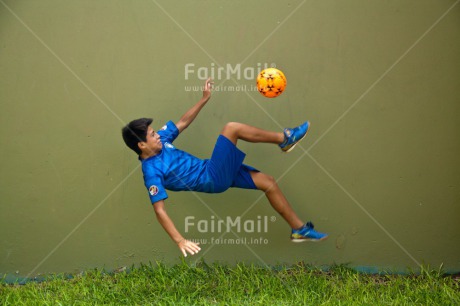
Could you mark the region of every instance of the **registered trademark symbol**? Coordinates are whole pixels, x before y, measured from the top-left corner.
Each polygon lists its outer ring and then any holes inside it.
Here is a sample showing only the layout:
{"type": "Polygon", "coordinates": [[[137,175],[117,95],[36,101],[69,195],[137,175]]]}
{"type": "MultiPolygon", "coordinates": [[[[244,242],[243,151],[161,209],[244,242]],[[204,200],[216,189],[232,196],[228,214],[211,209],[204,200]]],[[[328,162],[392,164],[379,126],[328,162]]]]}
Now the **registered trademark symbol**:
{"type": "Polygon", "coordinates": [[[271,222],[275,222],[276,220],[276,216],[271,216],[270,220],[271,222]]]}

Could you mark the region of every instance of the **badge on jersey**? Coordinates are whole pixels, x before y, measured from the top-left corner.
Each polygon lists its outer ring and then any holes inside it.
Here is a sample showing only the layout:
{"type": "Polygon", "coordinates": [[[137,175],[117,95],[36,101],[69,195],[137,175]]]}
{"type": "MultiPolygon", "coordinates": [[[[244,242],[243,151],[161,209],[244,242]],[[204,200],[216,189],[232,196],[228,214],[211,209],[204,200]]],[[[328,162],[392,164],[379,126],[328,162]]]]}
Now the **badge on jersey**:
{"type": "Polygon", "coordinates": [[[159,190],[157,186],[153,185],[149,187],[149,191],[150,195],[154,196],[158,194],[159,190]]]}

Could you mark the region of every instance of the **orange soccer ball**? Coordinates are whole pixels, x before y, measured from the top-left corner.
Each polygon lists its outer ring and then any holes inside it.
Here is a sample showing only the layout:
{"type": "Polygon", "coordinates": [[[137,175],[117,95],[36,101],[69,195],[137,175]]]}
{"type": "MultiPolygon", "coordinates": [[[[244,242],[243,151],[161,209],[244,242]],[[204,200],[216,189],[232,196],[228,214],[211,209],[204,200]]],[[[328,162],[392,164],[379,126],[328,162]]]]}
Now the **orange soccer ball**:
{"type": "Polygon", "coordinates": [[[268,68],[263,70],[258,74],[257,79],[257,88],[260,93],[264,96],[269,98],[273,98],[278,96],[284,91],[287,84],[286,78],[282,71],[275,68],[268,68]]]}

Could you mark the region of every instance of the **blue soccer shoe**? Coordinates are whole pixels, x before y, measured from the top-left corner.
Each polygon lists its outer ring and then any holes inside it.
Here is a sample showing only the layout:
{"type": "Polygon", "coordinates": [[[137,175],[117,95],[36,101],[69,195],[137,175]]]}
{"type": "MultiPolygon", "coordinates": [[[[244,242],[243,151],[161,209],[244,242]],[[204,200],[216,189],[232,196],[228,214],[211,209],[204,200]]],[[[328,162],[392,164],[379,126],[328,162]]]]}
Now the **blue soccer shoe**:
{"type": "Polygon", "coordinates": [[[282,151],[287,153],[294,149],[297,143],[305,137],[310,127],[310,123],[308,121],[297,127],[291,129],[289,128],[284,129],[284,142],[280,144],[279,145],[282,151]]]}
{"type": "Polygon", "coordinates": [[[318,232],[314,230],[314,225],[310,222],[305,223],[300,229],[292,229],[291,238],[291,242],[295,242],[314,241],[312,242],[320,241],[324,240],[328,238],[328,234],[318,232]]]}

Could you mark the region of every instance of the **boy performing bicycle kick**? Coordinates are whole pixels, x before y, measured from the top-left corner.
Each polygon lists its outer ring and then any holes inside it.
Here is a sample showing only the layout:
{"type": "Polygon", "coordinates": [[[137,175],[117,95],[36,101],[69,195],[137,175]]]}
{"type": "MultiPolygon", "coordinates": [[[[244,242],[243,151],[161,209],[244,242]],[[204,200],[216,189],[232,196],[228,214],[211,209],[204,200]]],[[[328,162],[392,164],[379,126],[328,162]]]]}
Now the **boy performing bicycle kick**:
{"type": "Polygon", "coordinates": [[[157,219],[167,233],[178,246],[184,256],[196,254],[201,250],[198,244],[184,238],[178,230],[166,212],[165,201],[168,197],[166,190],[177,191],[193,191],[211,193],[220,193],[231,187],[249,189],[257,189],[263,191],[271,205],[291,227],[291,241],[295,242],[312,241],[321,241],[328,238],[327,234],[317,232],[311,222],[304,223],[296,214],[280,189],[274,178],[250,166],[243,164],[245,154],[236,147],[238,140],[255,143],[272,143],[278,145],[283,152],[290,152],[306,135],[310,126],[308,121],[295,128],[287,128],[282,132],[272,132],[241,123],[231,122],[225,124],[216,142],[212,155],[209,159],[201,159],[177,148],[173,144],[174,140],[192,123],[211,97],[212,82],[209,78],[205,83],[202,98],[175,123],[168,121],[159,131],[155,132],[150,125],[154,119],[142,118],[132,121],[122,129],[122,135],[126,145],[137,154],[142,165],[145,185],[148,191],[157,219]]]}

